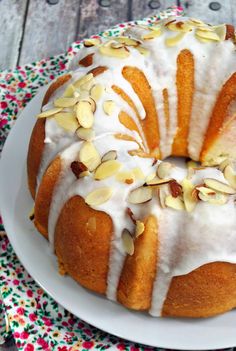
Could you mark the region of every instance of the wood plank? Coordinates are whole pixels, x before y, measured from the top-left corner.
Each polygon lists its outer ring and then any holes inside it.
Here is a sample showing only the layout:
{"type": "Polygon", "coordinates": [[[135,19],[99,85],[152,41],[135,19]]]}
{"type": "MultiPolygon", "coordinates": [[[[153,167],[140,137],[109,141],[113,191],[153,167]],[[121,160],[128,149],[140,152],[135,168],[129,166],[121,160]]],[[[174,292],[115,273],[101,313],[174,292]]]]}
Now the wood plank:
{"type": "Polygon", "coordinates": [[[149,1],[145,0],[146,1],[140,0],[134,0],[132,4],[132,14],[134,19],[143,19],[141,18],[152,16],[156,14],[160,11],[164,10],[169,7],[178,3],[174,0],[153,0],[149,1]]]}
{"type": "Polygon", "coordinates": [[[22,1],[14,0],[2,0],[0,3],[0,11],[1,17],[0,24],[1,22],[0,31],[0,41],[1,45],[0,56],[0,69],[13,68],[17,63],[21,39],[22,38],[24,18],[27,4],[27,0],[20,0],[22,1]]]}
{"type": "Polygon", "coordinates": [[[99,32],[107,29],[121,22],[127,21],[130,17],[130,6],[129,8],[130,1],[124,0],[117,1],[101,0],[100,1],[94,0],[81,0],[80,8],[81,8],[77,35],[78,39],[88,37],[99,32]]]}
{"type": "Polygon", "coordinates": [[[25,28],[25,32],[23,40],[19,64],[23,64],[44,58],[64,52],[75,39],[75,35],[77,26],[77,17],[79,9],[79,0],[61,0],[54,5],[50,5],[48,2],[40,0],[30,0],[27,17],[25,28]]]}
{"type": "Polygon", "coordinates": [[[236,25],[236,0],[220,0],[216,1],[206,0],[194,0],[196,1],[191,0],[189,1],[181,0],[180,3],[185,9],[187,15],[197,18],[201,19],[206,22],[214,24],[225,23],[231,23],[236,25]]]}

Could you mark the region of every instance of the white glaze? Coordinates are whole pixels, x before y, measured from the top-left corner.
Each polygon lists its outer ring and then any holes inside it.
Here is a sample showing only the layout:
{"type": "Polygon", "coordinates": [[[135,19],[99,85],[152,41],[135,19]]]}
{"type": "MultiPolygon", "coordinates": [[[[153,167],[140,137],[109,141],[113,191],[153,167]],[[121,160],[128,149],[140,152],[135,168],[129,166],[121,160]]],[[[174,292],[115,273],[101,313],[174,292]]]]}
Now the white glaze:
{"type": "MultiPolygon", "coordinates": [[[[108,70],[96,77],[96,82],[105,86],[106,91],[97,105],[94,127],[96,134],[94,144],[101,155],[113,149],[118,151],[118,160],[129,170],[138,166],[147,175],[155,171],[156,166],[152,166],[152,159],[143,159],[131,156],[126,152],[137,147],[136,143],[125,141],[118,141],[112,134],[123,133],[133,137],[141,143],[140,137],[120,124],[118,117],[120,111],[124,111],[132,117],[136,123],[143,141],[143,149],[148,152],[147,144],[143,135],[139,118],[145,120],[145,112],[140,100],[130,84],[123,78],[122,69],[126,66],[134,66],[143,71],[151,87],[157,110],[160,135],[160,145],[162,157],[170,156],[173,141],[177,128],[177,99],[176,84],[177,57],[182,50],[187,49],[191,51],[194,57],[195,71],[195,89],[189,135],[189,151],[192,159],[198,159],[213,107],[222,86],[234,71],[236,62],[233,42],[208,43],[203,44],[196,39],[193,32],[187,34],[177,46],[168,49],[165,44],[166,38],[174,34],[165,30],[163,35],[156,39],[144,42],[142,45],[151,51],[147,58],[133,48],[129,48],[131,55],[126,59],[119,59],[103,56],[94,47],[80,51],[71,65],[71,69],[77,69],[73,73],[72,79],[54,93],[44,110],[51,108],[55,98],[61,95],[66,87],[97,66],[106,66],[108,70]],[[131,97],[138,111],[139,117],[123,99],[112,91],[112,84],[120,87],[131,97]],[[170,114],[170,129],[166,128],[164,112],[163,89],[168,89],[170,114]],[[77,68],[77,62],[90,53],[95,53],[93,65],[88,68],[77,68]],[[114,100],[117,106],[112,116],[105,115],[102,105],[105,100],[114,100]],[[225,68],[220,70],[222,60],[225,68]]],[[[53,195],[49,219],[49,240],[53,246],[55,226],[60,212],[66,201],[76,194],[85,198],[90,191],[103,186],[110,186],[114,190],[112,199],[96,208],[109,214],[113,221],[113,239],[111,243],[110,262],[107,283],[107,297],[115,301],[117,288],[125,256],[121,243],[121,235],[123,228],[134,231],[134,225],[126,214],[126,208],[130,207],[137,218],[142,219],[151,213],[157,217],[159,226],[158,235],[160,243],[160,260],[157,264],[157,275],[154,285],[151,312],[154,316],[160,315],[171,280],[174,276],[186,274],[206,263],[217,261],[224,261],[236,263],[236,257],[234,249],[236,240],[236,213],[233,195],[225,206],[210,205],[199,201],[194,213],[180,212],[170,209],[161,209],[156,198],[144,205],[128,205],[126,199],[129,192],[144,182],[139,180],[130,185],[120,183],[113,177],[97,182],[91,176],[77,180],[70,169],[71,162],[77,159],[82,142],[75,142],[76,138],[59,127],[55,127],[54,119],[46,119],[46,145],[38,178],[40,180],[47,166],[59,151],[63,165],[63,169],[53,195]]],[[[196,172],[193,180],[196,185],[202,183],[204,178],[209,177],[225,181],[223,174],[214,168],[196,172]]],[[[180,182],[184,179],[186,172],[182,167],[174,167],[171,176],[180,182]]],[[[133,37],[140,39],[147,30],[134,27],[127,32],[133,37]]]]}

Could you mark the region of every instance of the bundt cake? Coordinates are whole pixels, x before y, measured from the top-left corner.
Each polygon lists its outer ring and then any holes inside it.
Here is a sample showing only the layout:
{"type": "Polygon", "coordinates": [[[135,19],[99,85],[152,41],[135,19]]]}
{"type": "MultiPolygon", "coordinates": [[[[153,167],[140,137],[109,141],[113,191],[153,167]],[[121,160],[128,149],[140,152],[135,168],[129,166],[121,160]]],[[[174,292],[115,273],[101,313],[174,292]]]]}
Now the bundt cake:
{"type": "Polygon", "coordinates": [[[74,59],[69,72],[52,83],[44,97],[42,111],[38,116],[30,141],[27,160],[29,189],[35,201],[34,221],[36,228],[51,242],[58,259],[60,273],[67,273],[83,286],[135,310],[148,310],[154,316],[206,317],[222,313],[236,307],[236,175],[235,171],[236,147],[236,57],[234,28],[230,25],[211,26],[198,20],[185,18],[172,18],[156,22],[149,26],[135,25],[126,30],[121,36],[104,39],[96,37],[84,41],[84,47],[74,59]]]}

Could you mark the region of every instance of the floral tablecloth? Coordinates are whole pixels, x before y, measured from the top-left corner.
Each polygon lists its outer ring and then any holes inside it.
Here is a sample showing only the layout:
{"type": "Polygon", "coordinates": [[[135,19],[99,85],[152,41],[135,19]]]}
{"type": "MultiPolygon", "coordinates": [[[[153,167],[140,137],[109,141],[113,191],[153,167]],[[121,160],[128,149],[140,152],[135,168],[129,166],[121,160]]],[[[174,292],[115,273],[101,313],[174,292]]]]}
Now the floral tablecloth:
{"type": "MultiPolygon", "coordinates": [[[[43,291],[26,271],[19,261],[8,240],[2,223],[0,220],[0,344],[4,342],[10,335],[14,337],[17,348],[24,351],[43,350],[51,350],[66,351],[95,349],[100,350],[112,349],[119,350],[149,350],[153,349],[116,338],[87,324],[67,311],[43,291]]],[[[19,113],[35,95],[40,87],[48,83],[60,75],[66,72],[69,63],[81,47],[83,42],[74,42],[65,54],[64,54],[10,70],[0,72],[0,152],[3,146],[6,137],[19,113]]],[[[177,14],[182,14],[182,8],[174,7],[158,15],[138,22],[144,24],[152,23],[161,17],[177,14]]],[[[105,36],[110,36],[118,34],[125,28],[134,24],[135,21],[119,25],[98,35],[105,36]]]]}

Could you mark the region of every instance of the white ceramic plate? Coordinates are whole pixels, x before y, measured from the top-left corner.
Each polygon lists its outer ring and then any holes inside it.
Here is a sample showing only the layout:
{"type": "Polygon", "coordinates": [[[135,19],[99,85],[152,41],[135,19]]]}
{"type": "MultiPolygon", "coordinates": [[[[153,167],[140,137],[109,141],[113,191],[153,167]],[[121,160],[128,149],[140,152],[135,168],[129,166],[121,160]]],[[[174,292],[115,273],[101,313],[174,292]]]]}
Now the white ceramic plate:
{"type": "Polygon", "coordinates": [[[26,173],[26,158],[29,138],[35,121],[35,116],[38,112],[46,87],[39,92],[39,93],[28,105],[21,114],[9,136],[5,145],[0,165],[0,207],[5,227],[11,243],[21,262],[31,275],[54,299],[68,310],[85,321],[107,332],[132,341],[152,346],[178,349],[197,350],[232,347],[236,345],[236,310],[214,318],[203,320],[175,319],[165,318],[166,319],[153,318],[147,314],[130,311],[115,303],[109,301],[102,297],[85,290],[69,277],[61,277],[57,271],[57,262],[55,256],[51,253],[47,242],[41,235],[37,234],[32,224],[27,218],[33,203],[27,188],[26,173]]]}

